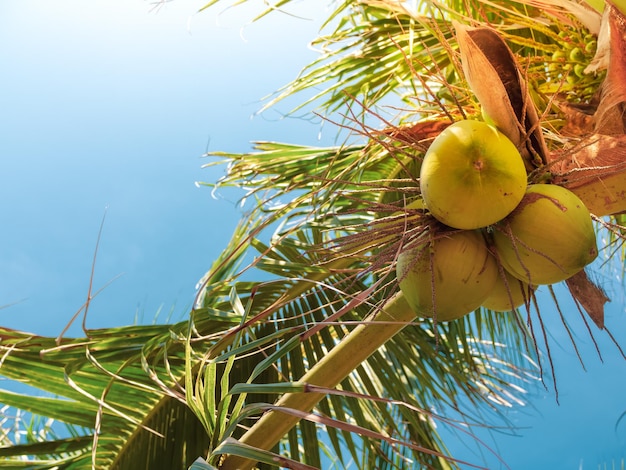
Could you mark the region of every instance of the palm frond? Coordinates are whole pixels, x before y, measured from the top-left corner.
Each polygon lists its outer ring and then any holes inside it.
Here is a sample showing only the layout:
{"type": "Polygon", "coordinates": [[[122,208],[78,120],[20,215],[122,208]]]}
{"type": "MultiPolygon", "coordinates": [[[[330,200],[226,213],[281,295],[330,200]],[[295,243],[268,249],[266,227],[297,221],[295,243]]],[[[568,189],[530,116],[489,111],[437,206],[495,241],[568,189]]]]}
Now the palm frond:
{"type": "MultiPolygon", "coordinates": [[[[90,468],[93,462],[97,468],[136,468],[137,462],[154,462],[159,465],[167,463],[172,468],[190,464],[207,449],[207,438],[196,417],[172,391],[184,373],[184,352],[185,322],[177,325],[141,326],[88,331],[88,338],[64,339],[58,345],[55,339],[4,329],[0,333],[2,340],[2,373],[5,377],[31,385],[46,393],[42,396],[1,391],[0,402],[83,429],[85,434],[71,438],[61,437],[45,442],[35,442],[24,447],[16,446],[2,456],[3,466],[21,461],[21,452],[32,451],[36,455],[46,454],[60,460],[56,464],[63,468],[90,468]],[[185,439],[187,446],[179,446],[181,437],[185,439]],[[169,400],[158,403],[165,395],[169,400]]],[[[219,316],[212,329],[216,331],[230,327],[233,322],[219,316]]],[[[51,460],[43,460],[39,463],[33,462],[31,468],[49,468],[51,460]]]]}

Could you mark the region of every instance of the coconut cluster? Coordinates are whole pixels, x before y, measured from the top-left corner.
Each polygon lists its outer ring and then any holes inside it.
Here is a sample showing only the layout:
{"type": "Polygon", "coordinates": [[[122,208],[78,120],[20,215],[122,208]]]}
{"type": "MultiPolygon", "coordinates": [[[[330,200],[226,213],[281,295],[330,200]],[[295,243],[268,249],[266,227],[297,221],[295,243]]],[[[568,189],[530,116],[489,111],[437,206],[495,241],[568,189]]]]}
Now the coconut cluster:
{"type": "Polygon", "coordinates": [[[420,188],[424,207],[443,225],[441,229],[411,242],[399,256],[395,267],[400,288],[412,309],[421,317],[434,317],[439,321],[455,320],[480,307],[496,311],[510,311],[528,302],[537,285],[557,283],[570,277],[581,270],[597,256],[596,238],[590,214],[582,201],[568,189],[552,184],[528,184],[526,171],[522,157],[513,143],[493,126],[481,121],[464,120],[451,124],[434,140],[425,155],[420,171],[420,188]]]}
{"type": "Polygon", "coordinates": [[[555,51],[548,62],[547,73],[556,81],[561,81],[565,80],[566,85],[576,85],[577,89],[577,98],[581,100],[590,99],[597,89],[598,74],[591,72],[587,70],[593,58],[596,54],[598,45],[596,36],[592,34],[588,34],[581,38],[578,34],[568,31],[561,31],[559,34],[563,47],[555,51]]]}

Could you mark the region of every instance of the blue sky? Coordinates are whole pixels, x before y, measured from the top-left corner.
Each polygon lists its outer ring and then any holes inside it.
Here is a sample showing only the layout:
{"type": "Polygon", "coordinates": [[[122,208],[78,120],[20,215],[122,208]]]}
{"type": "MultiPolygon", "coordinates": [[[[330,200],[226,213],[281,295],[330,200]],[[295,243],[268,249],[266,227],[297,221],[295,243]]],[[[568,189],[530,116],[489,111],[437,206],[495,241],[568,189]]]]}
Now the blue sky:
{"type": "Polygon", "coordinates": [[[278,122],[278,112],[251,119],[261,105],[260,98],[291,79],[314,54],[306,48],[306,42],[284,41],[284,37],[308,30],[312,38],[317,22],[273,20],[280,30],[256,26],[242,27],[256,10],[242,8],[232,13],[192,15],[203,3],[173,2],[152,13],[148,1],[64,2],[61,10],[59,5],[41,1],[9,2],[0,5],[0,38],[3,69],[0,155],[3,163],[0,186],[3,221],[1,268],[5,278],[1,288],[3,303],[20,302],[2,312],[5,326],[50,333],[60,327],[84,301],[99,223],[108,207],[95,278],[97,287],[120,275],[94,302],[88,324],[93,327],[132,323],[137,310],[149,322],[160,307],[183,315],[195,285],[228,238],[237,221],[236,196],[213,200],[208,189],[195,187],[194,181],[216,181],[222,169],[201,169],[205,150],[247,151],[253,139],[291,139],[295,129],[306,128],[298,140],[316,144],[318,129],[294,120],[278,122]],[[282,48],[289,57],[288,67],[276,60],[282,48]],[[44,305],[48,311],[35,321],[32,314],[44,305]]]}
{"type": "MultiPolygon", "coordinates": [[[[253,140],[272,140],[311,145],[331,145],[336,133],[326,128],[319,141],[320,125],[297,119],[279,119],[287,103],[252,118],[261,105],[260,99],[295,77],[299,70],[317,56],[307,47],[325,16],[324,2],[308,1],[298,5],[296,12],[312,20],[278,14],[242,28],[262,5],[194,14],[203,2],[174,1],[153,12],[150,3],[139,0],[80,1],[4,0],[0,5],[0,163],[0,220],[0,306],[1,325],[47,335],[57,335],[85,300],[98,229],[106,210],[106,215],[94,278],[96,290],[111,281],[92,303],[87,324],[92,328],[153,321],[160,310],[159,320],[184,318],[197,282],[226,243],[238,219],[237,194],[223,190],[214,200],[208,188],[196,188],[195,181],[214,181],[222,174],[219,168],[203,169],[205,150],[246,151],[253,140]]],[[[530,405],[507,412],[513,423],[523,427],[519,437],[495,436],[496,449],[513,469],[540,468],[552,469],[593,468],[626,458],[626,423],[614,427],[625,407],[626,362],[602,333],[597,334],[605,363],[601,363],[571,304],[564,309],[585,359],[587,371],[582,370],[546,292],[543,297],[560,393],[560,407],[555,404],[554,392],[537,387],[529,397],[530,405]]],[[[614,273],[605,270],[598,278],[614,300],[607,313],[608,325],[622,344],[626,344],[624,321],[624,290],[614,273]]],[[[471,451],[453,442],[460,456],[476,461],[471,451]]],[[[70,332],[81,334],[79,323],[70,332]]]]}

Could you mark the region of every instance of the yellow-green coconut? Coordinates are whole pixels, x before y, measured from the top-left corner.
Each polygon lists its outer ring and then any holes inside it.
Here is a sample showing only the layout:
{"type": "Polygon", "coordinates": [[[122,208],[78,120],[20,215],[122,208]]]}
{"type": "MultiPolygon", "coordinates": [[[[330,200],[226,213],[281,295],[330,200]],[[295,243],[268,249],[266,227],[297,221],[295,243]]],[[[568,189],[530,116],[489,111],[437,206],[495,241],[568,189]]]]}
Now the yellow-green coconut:
{"type": "Polygon", "coordinates": [[[492,311],[499,312],[508,312],[520,307],[530,300],[535,289],[531,285],[516,278],[504,269],[499,275],[493,288],[486,299],[481,306],[492,311]]]}
{"type": "Polygon", "coordinates": [[[494,257],[489,251],[481,233],[477,231],[454,231],[434,236],[429,240],[418,242],[400,254],[396,266],[396,273],[400,288],[408,303],[419,317],[433,317],[438,321],[450,321],[461,317],[478,308],[492,290],[498,275],[498,268],[494,257]]]}
{"type": "Polygon", "coordinates": [[[551,184],[535,184],[528,187],[526,194],[517,208],[505,219],[498,224],[494,233],[494,242],[500,259],[505,268],[518,279],[531,284],[553,284],[569,278],[594,260],[598,254],[595,234],[590,214],[582,201],[572,192],[562,187],[551,184]]]}
{"type": "Polygon", "coordinates": [[[425,154],[420,173],[420,188],[423,199],[431,214],[442,223],[451,227],[462,229],[476,229],[496,223],[508,215],[518,204],[524,195],[527,184],[527,176],[523,160],[515,145],[503,134],[494,127],[482,121],[463,120],[453,123],[436,137],[425,154]]]}

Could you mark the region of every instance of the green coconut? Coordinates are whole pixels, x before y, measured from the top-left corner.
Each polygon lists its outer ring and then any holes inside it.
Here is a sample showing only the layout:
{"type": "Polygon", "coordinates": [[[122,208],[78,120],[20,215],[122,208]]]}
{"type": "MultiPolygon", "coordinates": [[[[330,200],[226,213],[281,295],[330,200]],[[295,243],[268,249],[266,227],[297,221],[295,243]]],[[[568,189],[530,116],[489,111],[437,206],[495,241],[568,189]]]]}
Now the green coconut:
{"type": "Polygon", "coordinates": [[[518,204],[524,195],[527,184],[527,175],[522,157],[514,144],[493,126],[481,121],[464,120],[453,123],[436,137],[425,154],[420,171],[420,188],[423,199],[431,214],[442,223],[451,227],[462,229],[476,229],[496,223],[508,215],[518,204]]]}
{"type": "Polygon", "coordinates": [[[491,292],[498,276],[498,269],[495,259],[489,251],[481,233],[477,231],[459,231],[436,235],[429,241],[418,242],[399,255],[396,267],[396,273],[400,288],[408,303],[419,317],[434,317],[438,321],[450,321],[461,317],[478,308],[491,292]]]}
{"type": "Polygon", "coordinates": [[[494,243],[503,266],[518,279],[531,284],[552,284],[565,280],[581,270],[595,259],[598,253],[595,234],[590,214],[583,202],[572,192],[560,186],[549,184],[535,184],[528,187],[526,194],[517,208],[509,216],[496,226],[494,233],[494,243]]]}
{"type": "Polygon", "coordinates": [[[520,307],[530,300],[533,292],[535,290],[533,286],[516,278],[504,269],[499,275],[492,290],[485,301],[480,305],[483,307],[492,311],[499,312],[508,312],[520,307]]]}

